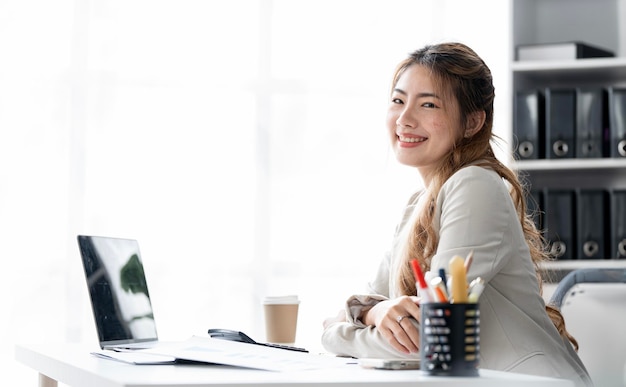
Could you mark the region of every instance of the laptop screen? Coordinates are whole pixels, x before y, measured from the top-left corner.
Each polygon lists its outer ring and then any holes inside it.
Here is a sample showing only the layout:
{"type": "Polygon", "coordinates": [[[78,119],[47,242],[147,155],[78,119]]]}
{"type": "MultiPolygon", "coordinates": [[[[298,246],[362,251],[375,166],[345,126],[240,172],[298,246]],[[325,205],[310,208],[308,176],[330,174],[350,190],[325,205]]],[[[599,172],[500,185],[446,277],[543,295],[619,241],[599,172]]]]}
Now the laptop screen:
{"type": "Polygon", "coordinates": [[[79,235],[78,241],[95,321],[101,348],[106,346],[113,345],[157,340],[157,332],[142,262],[137,240],[117,238],[79,235]]]}

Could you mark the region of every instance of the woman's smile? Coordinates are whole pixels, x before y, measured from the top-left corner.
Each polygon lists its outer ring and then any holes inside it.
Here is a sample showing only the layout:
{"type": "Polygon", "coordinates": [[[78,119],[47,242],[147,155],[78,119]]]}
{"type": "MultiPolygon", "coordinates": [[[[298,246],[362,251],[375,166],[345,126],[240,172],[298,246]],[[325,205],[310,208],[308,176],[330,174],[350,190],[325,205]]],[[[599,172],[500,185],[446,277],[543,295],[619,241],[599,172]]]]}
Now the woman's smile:
{"type": "Polygon", "coordinates": [[[400,147],[414,147],[427,140],[427,138],[422,136],[402,135],[401,134],[397,136],[398,138],[398,143],[400,147]]]}

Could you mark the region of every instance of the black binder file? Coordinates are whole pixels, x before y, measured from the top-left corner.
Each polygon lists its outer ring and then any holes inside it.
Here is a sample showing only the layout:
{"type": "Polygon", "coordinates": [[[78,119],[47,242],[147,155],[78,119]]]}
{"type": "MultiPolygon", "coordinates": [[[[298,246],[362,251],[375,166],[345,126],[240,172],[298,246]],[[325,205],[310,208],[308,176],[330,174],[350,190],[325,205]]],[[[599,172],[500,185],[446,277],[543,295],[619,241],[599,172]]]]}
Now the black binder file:
{"type": "Polygon", "coordinates": [[[609,88],[609,106],[610,142],[610,156],[616,158],[626,157],[626,88],[609,88]]]}
{"type": "Polygon", "coordinates": [[[607,93],[604,88],[593,88],[591,89],[577,89],[576,100],[576,148],[575,157],[580,158],[600,158],[608,156],[608,134],[607,93]]]}
{"type": "Polygon", "coordinates": [[[545,230],[545,235],[550,247],[550,253],[555,259],[564,260],[575,259],[575,253],[574,249],[575,243],[575,197],[575,193],[573,190],[559,189],[547,189],[544,191],[545,199],[545,213],[543,226],[545,230]]]}
{"type": "Polygon", "coordinates": [[[576,255],[578,259],[603,259],[607,257],[608,235],[609,203],[608,192],[603,190],[578,190],[577,197],[577,244],[576,255]]]}
{"type": "Polygon", "coordinates": [[[575,153],[574,142],[575,136],[576,114],[576,89],[554,89],[548,88],[545,93],[546,105],[546,157],[550,159],[573,158],[575,153]]]}
{"type": "Polygon", "coordinates": [[[545,147],[544,141],[545,135],[544,131],[545,117],[545,101],[543,93],[538,90],[520,91],[516,92],[514,103],[514,124],[515,158],[519,160],[532,159],[542,159],[546,157],[544,153],[545,147]]]}
{"type": "Polygon", "coordinates": [[[616,190],[612,192],[611,209],[611,238],[610,257],[615,258],[626,258],[626,190],[616,190]]]}

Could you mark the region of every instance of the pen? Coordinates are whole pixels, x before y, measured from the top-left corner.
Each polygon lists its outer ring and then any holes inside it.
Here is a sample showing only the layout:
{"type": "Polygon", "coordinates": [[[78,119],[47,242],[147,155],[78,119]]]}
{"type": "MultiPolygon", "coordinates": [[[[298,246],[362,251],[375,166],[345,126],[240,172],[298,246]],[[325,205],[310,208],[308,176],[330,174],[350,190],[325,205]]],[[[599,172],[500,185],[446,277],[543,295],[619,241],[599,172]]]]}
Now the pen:
{"type": "Polygon", "coordinates": [[[440,278],[441,276],[442,282],[443,284],[446,289],[446,293],[448,291],[448,287],[447,282],[446,273],[444,268],[440,268],[438,271],[440,278]]]}
{"type": "Polygon", "coordinates": [[[469,286],[469,291],[468,302],[473,303],[479,302],[478,301],[478,299],[482,293],[484,289],[484,280],[480,277],[478,277],[472,281],[469,286]]]}
{"type": "Polygon", "coordinates": [[[425,280],[422,272],[416,259],[411,259],[411,263],[413,271],[416,281],[416,286],[419,290],[419,294],[422,298],[425,303],[432,302],[432,298],[427,284],[425,280]]]}
{"type": "Polygon", "coordinates": [[[435,295],[436,301],[442,303],[446,303],[449,301],[447,293],[445,286],[441,277],[434,277],[430,282],[430,284],[432,288],[435,295]]]}
{"type": "Polygon", "coordinates": [[[467,281],[463,258],[457,255],[456,255],[450,260],[449,264],[450,272],[452,276],[452,287],[451,291],[452,302],[457,303],[467,303],[467,281]]]}

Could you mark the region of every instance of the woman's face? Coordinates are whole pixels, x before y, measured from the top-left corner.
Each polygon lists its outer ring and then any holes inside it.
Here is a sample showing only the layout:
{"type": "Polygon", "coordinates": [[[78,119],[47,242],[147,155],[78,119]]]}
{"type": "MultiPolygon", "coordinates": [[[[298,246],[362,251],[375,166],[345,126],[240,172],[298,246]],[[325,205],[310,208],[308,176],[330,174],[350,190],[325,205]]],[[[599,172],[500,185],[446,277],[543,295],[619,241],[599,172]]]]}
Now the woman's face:
{"type": "Polygon", "coordinates": [[[412,65],[401,75],[392,93],[386,121],[391,140],[391,144],[397,158],[400,163],[418,168],[424,182],[428,184],[433,169],[441,159],[450,152],[460,131],[458,115],[458,103],[452,98],[447,98],[436,88],[428,69],[419,65],[412,65]]]}

